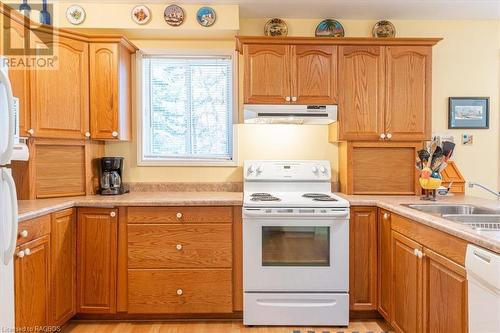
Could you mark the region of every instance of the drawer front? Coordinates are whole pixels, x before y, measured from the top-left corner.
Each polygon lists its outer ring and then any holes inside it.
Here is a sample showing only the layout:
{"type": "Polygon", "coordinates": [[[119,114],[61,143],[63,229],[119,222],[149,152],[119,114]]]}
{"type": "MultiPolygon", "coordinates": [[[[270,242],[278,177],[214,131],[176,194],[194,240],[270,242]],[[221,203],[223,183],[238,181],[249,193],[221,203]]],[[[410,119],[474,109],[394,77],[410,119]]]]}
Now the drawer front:
{"type": "Polygon", "coordinates": [[[40,217],[20,222],[18,226],[18,233],[17,244],[20,245],[41,237],[50,233],[51,215],[45,215],[40,217]]]}
{"type": "Polygon", "coordinates": [[[128,312],[132,314],[137,313],[169,313],[173,314],[180,313],[232,313],[232,275],[230,269],[220,269],[218,270],[128,270],[128,312]]]}
{"type": "Polygon", "coordinates": [[[232,264],[232,241],[231,224],[195,224],[187,225],[137,224],[128,224],[128,268],[152,268],[156,269],[165,268],[230,268],[232,264]]]}
{"type": "Polygon", "coordinates": [[[186,222],[195,223],[232,223],[232,207],[130,207],[128,210],[128,223],[182,223],[186,222]]]}

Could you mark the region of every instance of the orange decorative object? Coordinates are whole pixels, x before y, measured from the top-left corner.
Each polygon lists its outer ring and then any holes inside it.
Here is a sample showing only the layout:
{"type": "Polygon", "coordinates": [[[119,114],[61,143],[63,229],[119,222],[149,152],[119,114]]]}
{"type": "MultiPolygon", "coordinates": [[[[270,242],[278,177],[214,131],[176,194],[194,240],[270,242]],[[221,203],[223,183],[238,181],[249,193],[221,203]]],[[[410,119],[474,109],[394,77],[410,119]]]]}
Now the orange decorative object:
{"type": "Polygon", "coordinates": [[[455,162],[450,160],[451,161],[447,161],[448,165],[441,173],[443,181],[442,184],[444,187],[448,187],[451,181],[453,182],[449,192],[459,194],[465,194],[465,180],[458,168],[455,162]]]}

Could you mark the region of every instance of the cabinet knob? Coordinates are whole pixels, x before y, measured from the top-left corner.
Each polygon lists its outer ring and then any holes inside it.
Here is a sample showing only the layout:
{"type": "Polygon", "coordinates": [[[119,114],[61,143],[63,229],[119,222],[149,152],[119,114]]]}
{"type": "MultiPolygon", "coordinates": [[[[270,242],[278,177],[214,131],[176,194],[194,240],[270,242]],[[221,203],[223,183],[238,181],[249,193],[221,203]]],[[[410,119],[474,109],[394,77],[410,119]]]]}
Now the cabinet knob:
{"type": "Polygon", "coordinates": [[[297,97],[295,96],[294,96],[291,98],[292,102],[296,102],[297,101],[297,97]]]}
{"type": "Polygon", "coordinates": [[[90,138],[91,135],[89,131],[87,131],[86,133],[85,131],[85,136],[86,138],[90,138]]]}
{"type": "Polygon", "coordinates": [[[27,130],[28,134],[30,135],[34,135],[34,129],[31,128],[27,130]]]}
{"type": "Polygon", "coordinates": [[[176,217],[177,219],[181,219],[183,216],[183,214],[179,212],[177,214],[176,212],[176,217]]]}
{"type": "Polygon", "coordinates": [[[414,249],[414,255],[418,257],[419,250],[418,249],[414,249]]]}
{"type": "Polygon", "coordinates": [[[25,256],[25,252],[23,251],[19,251],[16,255],[17,257],[22,258],[25,256]]]}
{"type": "Polygon", "coordinates": [[[112,211],[111,213],[110,211],[110,217],[116,217],[116,212],[112,211]]]}
{"type": "Polygon", "coordinates": [[[388,213],[384,213],[383,215],[383,219],[386,220],[388,220],[390,216],[390,214],[388,213]]]}
{"type": "Polygon", "coordinates": [[[28,256],[31,254],[31,250],[28,248],[27,247],[24,251],[24,253],[27,257],[28,256]]]}
{"type": "Polygon", "coordinates": [[[390,133],[387,134],[387,139],[391,140],[390,139],[392,138],[392,134],[390,133]]]}
{"type": "Polygon", "coordinates": [[[419,259],[421,259],[426,255],[421,251],[419,249],[417,255],[419,259]]]}
{"type": "Polygon", "coordinates": [[[113,137],[117,137],[118,136],[118,132],[117,131],[113,131],[112,134],[113,137]]]}
{"type": "Polygon", "coordinates": [[[21,230],[23,231],[19,232],[19,236],[22,238],[27,238],[29,233],[28,232],[27,230],[21,230]]]}
{"type": "Polygon", "coordinates": [[[290,102],[291,98],[290,96],[286,96],[285,99],[287,102],[290,102]]]}
{"type": "Polygon", "coordinates": [[[180,295],[179,296],[183,294],[183,290],[181,289],[177,289],[176,293],[178,294],[176,295],[180,295]]]}
{"type": "Polygon", "coordinates": [[[176,247],[176,249],[179,251],[183,249],[181,248],[183,248],[181,244],[177,244],[176,247]]]}
{"type": "Polygon", "coordinates": [[[385,133],[381,133],[380,135],[380,139],[384,140],[386,137],[385,133]]]}

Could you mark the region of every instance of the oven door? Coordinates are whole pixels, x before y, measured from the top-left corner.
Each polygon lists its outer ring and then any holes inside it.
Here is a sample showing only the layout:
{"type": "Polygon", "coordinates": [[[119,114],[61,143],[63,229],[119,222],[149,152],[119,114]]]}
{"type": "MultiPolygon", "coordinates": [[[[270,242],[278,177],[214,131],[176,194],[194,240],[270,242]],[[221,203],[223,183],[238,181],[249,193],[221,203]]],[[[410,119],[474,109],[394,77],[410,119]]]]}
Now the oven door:
{"type": "Polygon", "coordinates": [[[311,216],[244,216],[243,221],[244,292],[348,292],[349,233],[348,211],[338,215],[342,217],[324,216],[319,217],[311,216]]]}

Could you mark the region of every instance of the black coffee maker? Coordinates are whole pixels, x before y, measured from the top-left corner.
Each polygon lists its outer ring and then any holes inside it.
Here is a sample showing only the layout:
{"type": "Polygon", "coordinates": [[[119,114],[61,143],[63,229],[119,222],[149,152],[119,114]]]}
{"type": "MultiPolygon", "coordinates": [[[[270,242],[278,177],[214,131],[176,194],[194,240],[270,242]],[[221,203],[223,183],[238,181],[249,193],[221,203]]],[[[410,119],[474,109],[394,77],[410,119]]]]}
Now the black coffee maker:
{"type": "Polygon", "coordinates": [[[122,180],[123,174],[123,165],[124,157],[104,157],[100,159],[100,195],[117,195],[126,193],[129,191],[124,188],[122,180]]]}

